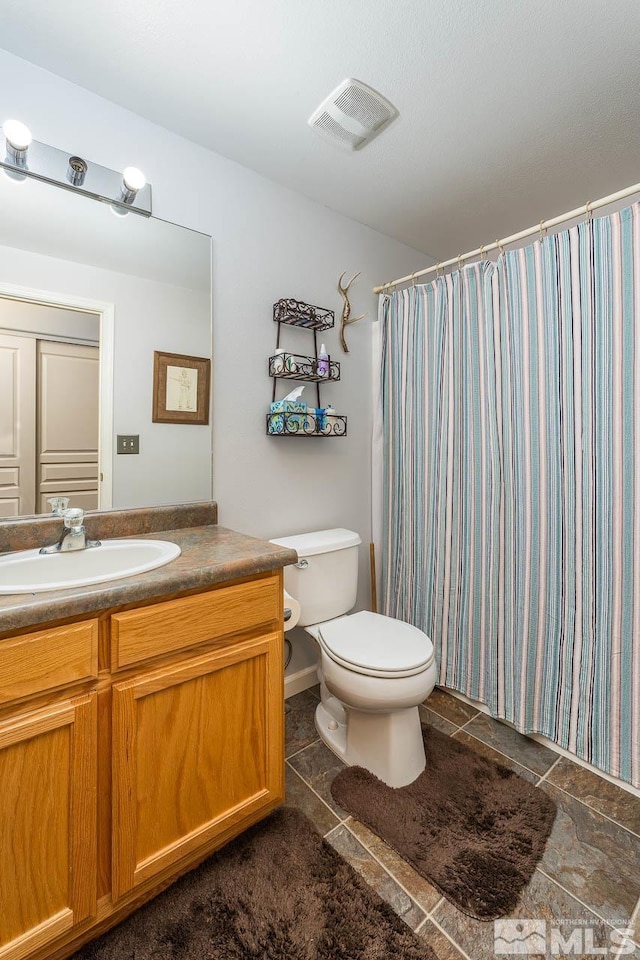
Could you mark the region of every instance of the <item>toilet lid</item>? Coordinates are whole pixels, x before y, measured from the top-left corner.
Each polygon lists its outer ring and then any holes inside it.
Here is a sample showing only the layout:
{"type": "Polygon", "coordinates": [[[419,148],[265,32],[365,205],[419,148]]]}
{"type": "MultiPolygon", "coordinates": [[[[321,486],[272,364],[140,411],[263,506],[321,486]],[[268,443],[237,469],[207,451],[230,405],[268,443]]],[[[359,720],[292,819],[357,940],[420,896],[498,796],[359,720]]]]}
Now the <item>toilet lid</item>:
{"type": "Polygon", "coordinates": [[[319,638],[324,651],[334,660],[357,672],[374,676],[409,676],[420,672],[428,667],[434,656],[433,645],[426,634],[414,626],[399,620],[364,611],[324,623],[319,630],[319,638]]]}

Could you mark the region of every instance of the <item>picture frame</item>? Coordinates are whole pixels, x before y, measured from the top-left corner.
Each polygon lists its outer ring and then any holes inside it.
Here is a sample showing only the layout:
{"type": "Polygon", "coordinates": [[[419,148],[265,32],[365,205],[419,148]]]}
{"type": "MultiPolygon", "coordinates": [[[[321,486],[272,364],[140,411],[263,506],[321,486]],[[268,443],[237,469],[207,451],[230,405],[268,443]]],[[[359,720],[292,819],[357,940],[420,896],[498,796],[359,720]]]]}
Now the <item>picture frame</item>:
{"type": "Polygon", "coordinates": [[[209,425],[211,359],[205,358],[154,351],[153,404],[152,421],[158,423],[209,425]]]}

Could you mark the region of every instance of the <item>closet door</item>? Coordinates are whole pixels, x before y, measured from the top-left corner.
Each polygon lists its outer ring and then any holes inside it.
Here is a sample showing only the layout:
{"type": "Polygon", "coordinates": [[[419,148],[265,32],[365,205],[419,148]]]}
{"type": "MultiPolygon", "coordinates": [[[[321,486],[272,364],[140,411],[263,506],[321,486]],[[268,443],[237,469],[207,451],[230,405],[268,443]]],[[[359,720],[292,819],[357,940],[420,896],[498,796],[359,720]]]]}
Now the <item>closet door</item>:
{"type": "Polygon", "coordinates": [[[38,487],[38,510],[48,512],[47,498],[56,495],[70,497],[70,507],[80,507],[86,510],[98,508],[99,366],[99,347],[43,340],[38,340],[38,461],[37,465],[38,487]]]}
{"type": "Polygon", "coordinates": [[[36,472],[35,468],[36,398],[35,380],[36,372],[36,343],[35,339],[0,334],[0,518],[36,513],[36,472]]]}

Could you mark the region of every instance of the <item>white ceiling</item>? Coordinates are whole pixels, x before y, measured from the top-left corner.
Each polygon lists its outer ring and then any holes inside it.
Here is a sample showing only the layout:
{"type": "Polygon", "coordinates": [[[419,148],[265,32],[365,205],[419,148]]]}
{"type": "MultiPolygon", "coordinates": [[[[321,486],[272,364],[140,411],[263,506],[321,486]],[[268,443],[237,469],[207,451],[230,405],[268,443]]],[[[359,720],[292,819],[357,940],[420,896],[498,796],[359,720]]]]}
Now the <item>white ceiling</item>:
{"type": "Polygon", "coordinates": [[[640,2],[636,0],[281,0],[111,0],[68,0],[63,4],[34,0],[2,0],[1,46],[304,194],[440,259],[466,250],[639,180],[638,133],[640,126],[640,2]],[[395,104],[401,116],[361,152],[348,153],[324,141],[305,125],[312,110],[346,76],[371,84],[395,104]]]}

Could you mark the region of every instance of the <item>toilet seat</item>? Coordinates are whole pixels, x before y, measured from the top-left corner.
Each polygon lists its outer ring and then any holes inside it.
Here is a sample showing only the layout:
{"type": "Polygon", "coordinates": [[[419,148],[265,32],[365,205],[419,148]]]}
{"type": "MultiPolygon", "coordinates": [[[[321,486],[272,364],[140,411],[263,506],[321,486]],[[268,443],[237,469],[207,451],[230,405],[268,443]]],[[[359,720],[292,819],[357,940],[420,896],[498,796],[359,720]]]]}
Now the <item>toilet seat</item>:
{"type": "Polygon", "coordinates": [[[416,675],[428,669],[434,659],[434,649],[429,637],[415,626],[396,619],[365,611],[321,624],[318,629],[318,638],[323,651],[335,662],[356,673],[376,677],[400,678],[416,675]]]}

